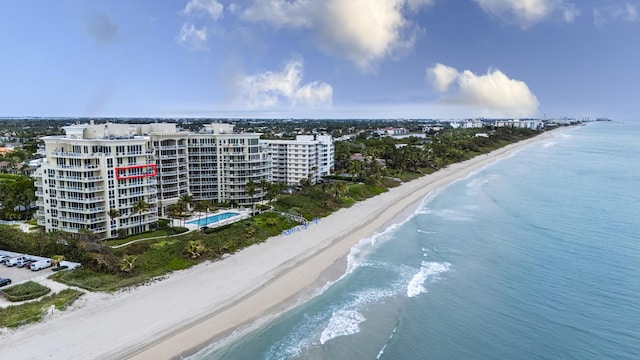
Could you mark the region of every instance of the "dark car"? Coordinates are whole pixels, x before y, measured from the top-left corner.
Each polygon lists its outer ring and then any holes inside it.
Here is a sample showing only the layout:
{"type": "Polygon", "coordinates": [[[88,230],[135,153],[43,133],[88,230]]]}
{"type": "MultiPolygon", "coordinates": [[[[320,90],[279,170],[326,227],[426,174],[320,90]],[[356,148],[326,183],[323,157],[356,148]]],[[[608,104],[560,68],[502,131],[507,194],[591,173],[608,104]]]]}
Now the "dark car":
{"type": "Polygon", "coordinates": [[[11,279],[7,278],[0,278],[0,287],[6,286],[12,283],[11,279]]]}

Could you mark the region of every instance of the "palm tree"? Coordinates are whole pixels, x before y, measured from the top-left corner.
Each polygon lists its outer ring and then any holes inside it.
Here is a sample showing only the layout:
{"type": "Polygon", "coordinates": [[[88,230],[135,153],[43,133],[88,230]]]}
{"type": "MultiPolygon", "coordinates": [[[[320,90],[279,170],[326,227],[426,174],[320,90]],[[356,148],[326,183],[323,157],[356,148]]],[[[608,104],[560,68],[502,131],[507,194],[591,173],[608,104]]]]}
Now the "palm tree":
{"type": "Polygon", "coordinates": [[[133,207],[133,211],[132,215],[145,212],[151,208],[151,205],[146,202],[142,199],[140,199],[135,203],[133,207]]]}
{"type": "Polygon", "coordinates": [[[189,241],[187,246],[187,250],[190,254],[190,259],[195,259],[199,258],[203,254],[206,249],[206,247],[202,241],[203,240],[192,240],[194,241],[189,241]]]}
{"type": "MultiPolygon", "coordinates": [[[[115,224],[117,218],[121,216],[121,212],[117,209],[113,208],[111,209],[110,209],[108,214],[112,222],[115,224]]],[[[111,235],[109,236],[112,236],[111,229],[111,227],[109,231],[111,235]]]]}
{"type": "Polygon", "coordinates": [[[345,182],[339,181],[334,184],[335,192],[335,197],[338,198],[343,197],[347,192],[347,187],[345,182]]]}
{"type": "Polygon", "coordinates": [[[257,189],[257,184],[252,180],[248,180],[250,181],[246,183],[245,188],[247,195],[249,195],[251,204],[252,204],[252,210],[253,208],[252,215],[255,210],[255,206],[254,197],[255,194],[257,189]]]}
{"type": "Polygon", "coordinates": [[[180,197],[178,202],[183,204],[184,207],[185,205],[187,211],[191,209],[190,208],[193,204],[193,196],[189,194],[184,194],[181,196],[180,197]]]}
{"type": "Polygon", "coordinates": [[[120,270],[127,273],[131,273],[135,267],[135,262],[138,256],[132,255],[125,255],[120,261],[120,270]]]}
{"type": "Polygon", "coordinates": [[[271,218],[266,219],[266,224],[270,226],[274,227],[279,231],[281,230],[278,227],[278,221],[274,218],[271,217],[271,218]]]}
{"type": "Polygon", "coordinates": [[[265,179],[261,179],[259,183],[259,184],[262,194],[263,200],[265,197],[266,193],[268,190],[270,184],[265,179]]]}
{"type": "Polygon", "coordinates": [[[179,207],[178,204],[172,204],[167,207],[167,211],[169,215],[169,217],[171,217],[175,219],[180,217],[181,213],[180,205],[179,207]]]}
{"type": "Polygon", "coordinates": [[[113,220],[118,217],[121,216],[121,212],[117,209],[110,209],[109,212],[109,217],[113,220]]]}
{"type": "Polygon", "coordinates": [[[208,207],[206,201],[201,201],[203,200],[199,201],[195,201],[194,204],[194,209],[197,213],[198,211],[198,224],[200,224],[200,221],[202,216],[202,212],[206,210],[208,207]]]}
{"type": "Polygon", "coordinates": [[[246,233],[247,239],[249,239],[255,235],[257,231],[256,227],[252,226],[251,226],[247,228],[246,233]]]}

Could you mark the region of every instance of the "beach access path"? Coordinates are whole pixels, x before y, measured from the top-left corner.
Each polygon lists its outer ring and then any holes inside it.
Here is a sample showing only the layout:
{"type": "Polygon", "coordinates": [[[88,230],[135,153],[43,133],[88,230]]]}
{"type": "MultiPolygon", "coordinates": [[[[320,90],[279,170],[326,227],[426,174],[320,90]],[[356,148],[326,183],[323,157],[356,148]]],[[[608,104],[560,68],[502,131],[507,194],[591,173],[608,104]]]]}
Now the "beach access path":
{"type": "Polygon", "coordinates": [[[68,310],[51,314],[43,322],[0,332],[0,353],[11,354],[12,360],[57,358],[66,359],[169,359],[192,354],[213,340],[229,334],[241,326],[267,320],[309,297],[325,284],[340,277],[346,270],[345,258],[358,242],[381,230],[401,212],[421,200],[429,193],[482,168],[529,145],[552,137],[554,132],[546,132],[533,138],[509,145],[486,155],[481,155],[406,183],[387,192],[331,214],[301,231],[270,238],[264,243],[249,247],[221,261],[206,262],[185,270],[175,272],[158,281],[112,294],[94,293],[83,296],[68,310]]]}

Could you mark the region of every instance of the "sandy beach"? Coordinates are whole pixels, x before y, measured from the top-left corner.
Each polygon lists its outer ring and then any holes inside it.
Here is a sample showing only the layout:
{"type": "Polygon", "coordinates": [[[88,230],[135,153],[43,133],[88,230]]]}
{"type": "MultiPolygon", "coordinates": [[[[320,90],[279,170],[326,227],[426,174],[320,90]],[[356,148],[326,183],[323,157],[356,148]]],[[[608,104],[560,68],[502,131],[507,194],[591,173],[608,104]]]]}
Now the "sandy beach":
{"type": "Polygon", "coordinates": [[[192,354],[213,341],[230,334],[240,327],[265,321],[310,297],[320,287],[344,274],[346,267],[345,259],[354,245],[382,229],[400,213],[423,199],[427,194],[532,144],[552,137],[554,132],[546,132],[536,137],[505,147],[486,155],[482,155],[404,184],[385,193],[336,212],[303,230],[291,234],[274,237],[262,244],[250,247],[221,261],[207,262],[186,270],[173,273],[160,281],[114,294],[86,294],[69,310],[62,312],[56,311],[42,322],[14,330],[0,331],[0,352],[14,359],[159,359],[178,358],[192,354]]]}

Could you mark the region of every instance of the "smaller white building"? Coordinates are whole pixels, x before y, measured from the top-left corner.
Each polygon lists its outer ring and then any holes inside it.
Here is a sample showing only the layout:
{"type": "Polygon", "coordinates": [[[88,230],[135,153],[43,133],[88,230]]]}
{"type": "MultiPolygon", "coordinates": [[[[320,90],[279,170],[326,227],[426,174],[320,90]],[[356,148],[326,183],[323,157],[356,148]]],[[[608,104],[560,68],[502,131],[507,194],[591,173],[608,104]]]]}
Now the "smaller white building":
{"type": "Polygon", "coordinates": [[[523,120],[515,119],[513,120],[498,120],[494,123],[496,127],[503,127],[522,128],[526,128],[534,130],[544,127],[544,125],[541,121],[537,120],[523,120]]]}
{"type": "Polygon", "coordinates": [[[262,140],[263,143],[267,145],[269,154],[271,158],[272,178],[272,182],[284,183],[292,186],[299,185],[302,180],[310,180],[312,184],[317,183],[321,176],[329,175],[334,167],[334,141],[331,135],[298,135],[295,140],[262,140]]]}

